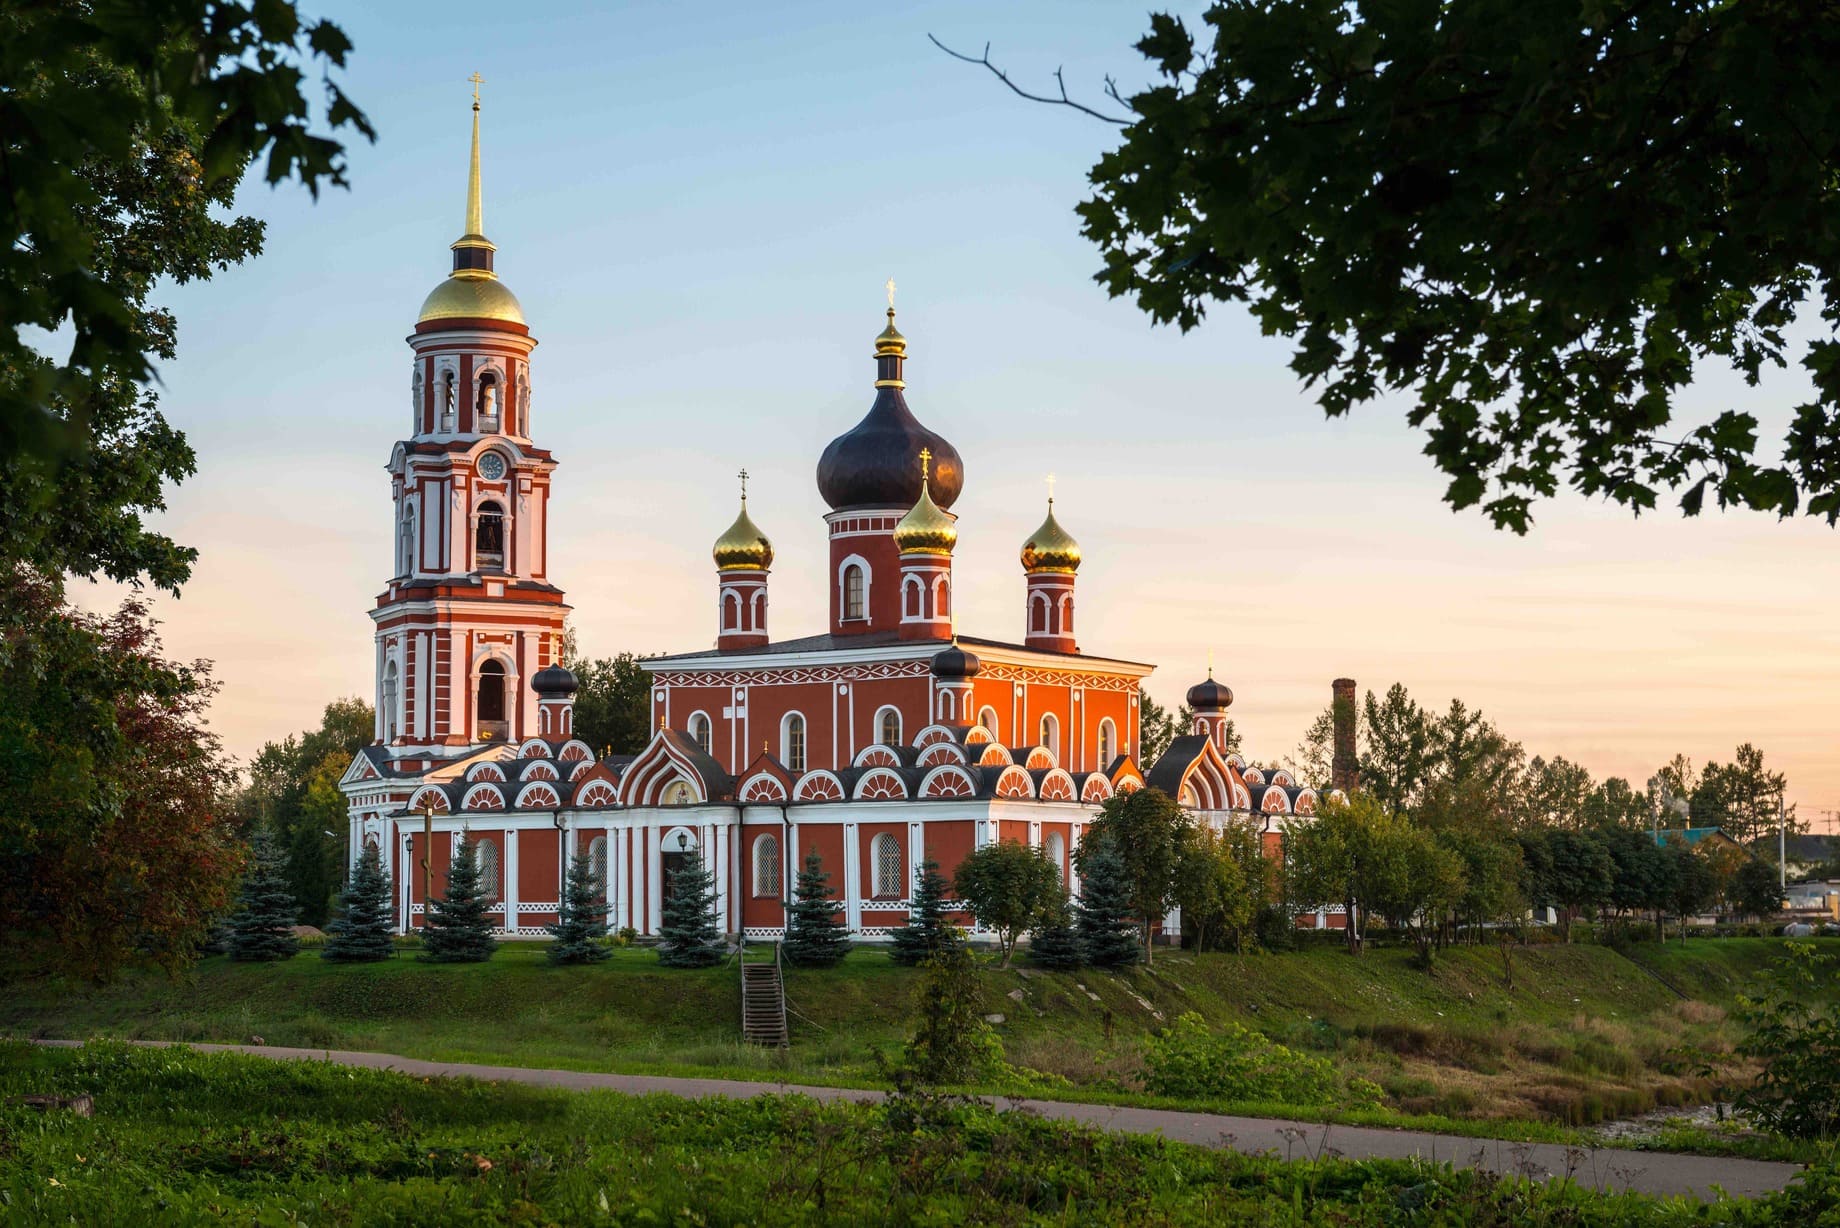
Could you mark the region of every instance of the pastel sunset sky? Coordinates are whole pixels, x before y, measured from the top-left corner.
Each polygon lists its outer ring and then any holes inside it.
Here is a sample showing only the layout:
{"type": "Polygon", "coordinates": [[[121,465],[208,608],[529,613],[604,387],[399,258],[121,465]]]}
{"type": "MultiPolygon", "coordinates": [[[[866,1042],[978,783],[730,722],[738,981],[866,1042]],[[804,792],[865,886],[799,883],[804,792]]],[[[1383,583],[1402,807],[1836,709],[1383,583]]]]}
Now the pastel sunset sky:
{"type": "MultiPolygon", "coordinates": [[[[1562,495],[1521,539],[1451,510],[1398,401],[1330,423],[1287,368],[1289,348],[1226,307],[1186,337],[1107,297],[1090,279],[1100,263],[1072,212],[1115,129],[1060,108],[1030,105],[929,45],[926,33],[992,56],[1036,87],[1064,65],[1070,89],[1096,101],[1106,74],[1142,83],[1140,8],[1046,1],[1005,5],[417,3],[323,5],[357,43],[346,85],[381,133],[352,152],[351,192],[247,187],[240,206],[270,223],[265,255],[170,297],[181,318],[181,359],[164,371],[163,407],[197,447],[200,473],[174,493],[164,524],[202,556],[182,599],[155,601],[172,656],[213,658],[224,686],[212,720],[236,756],[315,722],[328,699],[373,693],[370,608],[391,567],[388,452],[409,418],[409,331],[462,226],[470,72],[484,74],[485,230],[541,344],[534,358],[533,434],[558,456],[550,551],[589,654],[695,650],[714,639],[713,539],[733,519],[738,468],[752,472],[752,513],[775,543],[772,626],[779,637],[822,629],[825,534],[812,473],[823,445],[866,412],[886,278],[897,279],[913,410],[958,446],[967,466],[956,567],[961,631],[1020,640],[1023,586],[1016,550],[1042,517],[1046,474],[1058,475],[1058,512],[1087,552],[1079,583],[1081,644],[1087,651],[1158,663],[1148,691],[1173,706],[1213,656],[1254,760],[1289,754],[1340,674],[1380,691],[1396,679],[1435,708],[1460,695],[1528,748],[1640,782],[1674,753],[1725,760],[1742,740],[1761,744],[1818,830],[1840,800],[1834,714],[1840,687],[1840,539],[1822,523],[1730,514],[1644,516],[1562,495]]],[[[1775,436],[1808,386],[1799,369],[1773,374],[1758,389],[1712,369],[1684,397],[1689,417],[1742,405],[1775,436]]]]}

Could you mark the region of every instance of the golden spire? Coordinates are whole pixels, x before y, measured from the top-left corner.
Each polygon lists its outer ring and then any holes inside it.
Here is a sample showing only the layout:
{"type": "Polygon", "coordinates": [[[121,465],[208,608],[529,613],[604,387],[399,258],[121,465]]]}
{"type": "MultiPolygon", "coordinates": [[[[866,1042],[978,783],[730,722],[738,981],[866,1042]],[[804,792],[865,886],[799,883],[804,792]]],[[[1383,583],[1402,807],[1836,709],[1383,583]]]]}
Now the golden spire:
{"type": "Polygon", "coordinates": [[[913,508],[902,518],[893,531],[894,541],[902,553],[921,553],[950,556],[958,539],[954,517],[937,506],[930,494],[930,468],[932,456],[930,448],[923,447],[919,455],[923,488],[913,508]]]}
{"type": "Polygon", "coordinates": [[[485,80],[476,70],[468,79],[474,86],[472,108],[473,115],[471,153],[465,235],[483,237],[483,215],[480,148],[480,102],[479,87],[485,80]]]}
{"type": "Polygon", "coordinates": [[[479,87],[485,79],[477,71],[467,79],[473,84],[472,131],[465,228],[465,233],[450,246],[453,253],[452,273],[425,300],[418,322],[451,319],[487,319],[522,324],[526,323],[516,296],[499,282],[493,267],[495,247],[483,234],[483,201],[481,167],[479,87]]]}
{"type": "MultiPolygon", "coordinates": [[[[1071,574],[1077,571],[1082,561],[1082,552],[1078,543],[1059,523],[1054,513],[1054,498],[1050,493],[1046,517],[1040,527],[1025,541],[1020,554],[1021,561],[1026,571],[1031,573],[1052,572],[1071,574]]],[[[1048,480],[1051,491],[1054,480],[1051,474],[1048,480]]]]}
{"type": "Polygon", "coordinates": [[[736,520],[717,540],[712,549],[712,555],[720,571],[751,570],[766,570],[774,558],[772,544],[751,519],[748,513],[746,488],[748,473],[744,467],[738,474],[741,485],[741,506],[736,520]]]}

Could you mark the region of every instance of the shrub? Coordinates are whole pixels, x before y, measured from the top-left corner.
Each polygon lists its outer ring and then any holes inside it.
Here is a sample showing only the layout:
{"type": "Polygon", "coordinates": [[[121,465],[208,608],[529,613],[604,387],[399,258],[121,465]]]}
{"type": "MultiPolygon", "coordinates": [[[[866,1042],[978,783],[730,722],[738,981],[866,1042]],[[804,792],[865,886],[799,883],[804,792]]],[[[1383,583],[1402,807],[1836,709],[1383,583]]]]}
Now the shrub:
{"type": "Polygon", "coordinates": [[[1307,1106],[1354,1101],[1377,1102],[1380,1089],[1362,1079],[1344,1089],[1331,1060],[1297,1052],[1231,1021],[1219,1033],[1211,1032],[1200,1014],[1186,1011],[1166,1030],[1146,1042],[1144,1083],[1151,1093],[1178,1098],[1216,1098],[1307,1106]]]}
{"type": "Polygon", "coordinates": [[[979,1000],[979,981],[970,952],[962,944],[943,948],[922,965],[923,973],[915,997],[917,1024],[904,1052],[905,1071],[921,1086],[960,1083],[1003,1067],[1002,1044],[982,1016],[979,1000]]]}
{"type": "Polygon", "coordinates": [[[1830,997],[1840,958],[1817,951],[1812,943],[1788,943],[1784,957],[1763,973],[1763,989],[1758,997],[1741,996],[1735,1015],[1745,1032],[1734,1050],[1761,1063],[1762,1069],[1754,1083],[1736,1096],[1735,1105],[1767,1129],[1791,1137],[1830,1138],[1840,1126],[1840,1007],[1830,997]]]}

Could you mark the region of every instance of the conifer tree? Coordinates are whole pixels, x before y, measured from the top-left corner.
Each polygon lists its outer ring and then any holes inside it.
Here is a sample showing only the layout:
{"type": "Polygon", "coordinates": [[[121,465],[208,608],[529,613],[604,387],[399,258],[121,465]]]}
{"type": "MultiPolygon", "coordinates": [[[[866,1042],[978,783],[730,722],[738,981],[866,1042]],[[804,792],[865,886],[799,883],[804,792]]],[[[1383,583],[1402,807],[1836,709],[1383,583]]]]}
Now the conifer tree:
{"type": "Polygon", "coordinates": [[[712,966],[724,957],[724,944],[714,916],[715,893],[713,875],[706,870],[699,850],[690,849],[682,867],[671,874],[669,895],[662,909],[660,932],[659,963],[669,967],[693,968],[712,966]]]}
{"type": "Polygon", "coordinates": [[[346,889],[341,898],[341,914],[329,927],[331,937],[322,952],[322,959],[338,962],[375,962],[394,955],[394,924],[390,882],[383,870],[380,852],[375,844],[367,844],[353,868],[346,889]]]}
{"type": "Polygon", "coordinates": [[[849,929],[837,919],[833,893],[828,886],[830,876],[822,871],[820,856],[813,850],[807,856],[797,880],[797,901],[792,905],[783,948],[786,959],[796,965],[810,967],[833,967],[850,952],[849,929]]]}
{"type": "Polygon", "coordinates": [[[297,921],[297,906],[287,878],[283,855],[266,832],[258,832],[252,843],[251,867],[240,892],[238,909],[231,922],[230,951],[232,958],[242,961],[276,961],[292,958],[299,950],[299,942],[293,928],[297,921]]]}
{"type": "Polygon", "coordinates": [[[1046,911],[1046,918],[1031,935],[1029,954],[1032,961],[1046,968],[1057,970],[1072,970],[1086,963],[1082,942],[1075,927],[1071,901],[1063,887],[1059,900],[1046,911]]]}
{"type": "Polygon", "coordinates": [[[934,860],[926,859],[918,868],[912,904],[907,922],[891,932],[890,956],[895,962],[911,966],[920,964],[939,952],[963,945],[963,933],[946,918],[945,899],[949,884],[934,860]]]}
{"type": "Polygon", "coordinates": [[[449,865],[445,895],[430,902],[422,934],[424,945],[423,959],[432,962],[482,962],[489,959],[496,947],[476,847],[468,832],[463,832],[461,844],[449,865]]]}
{"type": "Polygon", "coordinates": [[[1098,841],[1083,861],[1083,883],[1076,924],[1077,933],[1086,962],[1101,968],[1123,967],[1140,962],[1142,955],[1137,923],[1129,906],[1129,888],[1124,865],[1115,848],[1107,841],[1098,841]]]}
{"type": "Polygon", "coordinates": [[[544,927],[554,940],[546,953],[551,964],[574,964],[598,962],[609,957],[610,951],[597,940],[606,934],[608,908],[602,893],[602,885],[588,856],[579,855],[571,859],[556,924],[544,927]]]}

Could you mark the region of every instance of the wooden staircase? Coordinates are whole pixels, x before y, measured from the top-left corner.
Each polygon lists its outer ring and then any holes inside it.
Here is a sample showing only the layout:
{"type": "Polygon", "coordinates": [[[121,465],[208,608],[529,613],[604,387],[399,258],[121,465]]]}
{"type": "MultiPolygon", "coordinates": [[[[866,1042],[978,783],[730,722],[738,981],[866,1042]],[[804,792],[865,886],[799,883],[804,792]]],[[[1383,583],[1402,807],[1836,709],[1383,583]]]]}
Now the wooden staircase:
{"type": "Polygon", "coordinates": [[[774,943],[772,962],[748,960],[745,949],[740,963],[742,1022],[743,1037],[748,1042],[764,1046],[787,1047],[789,1043],[781,960],[779,943],[774,943]]]}

